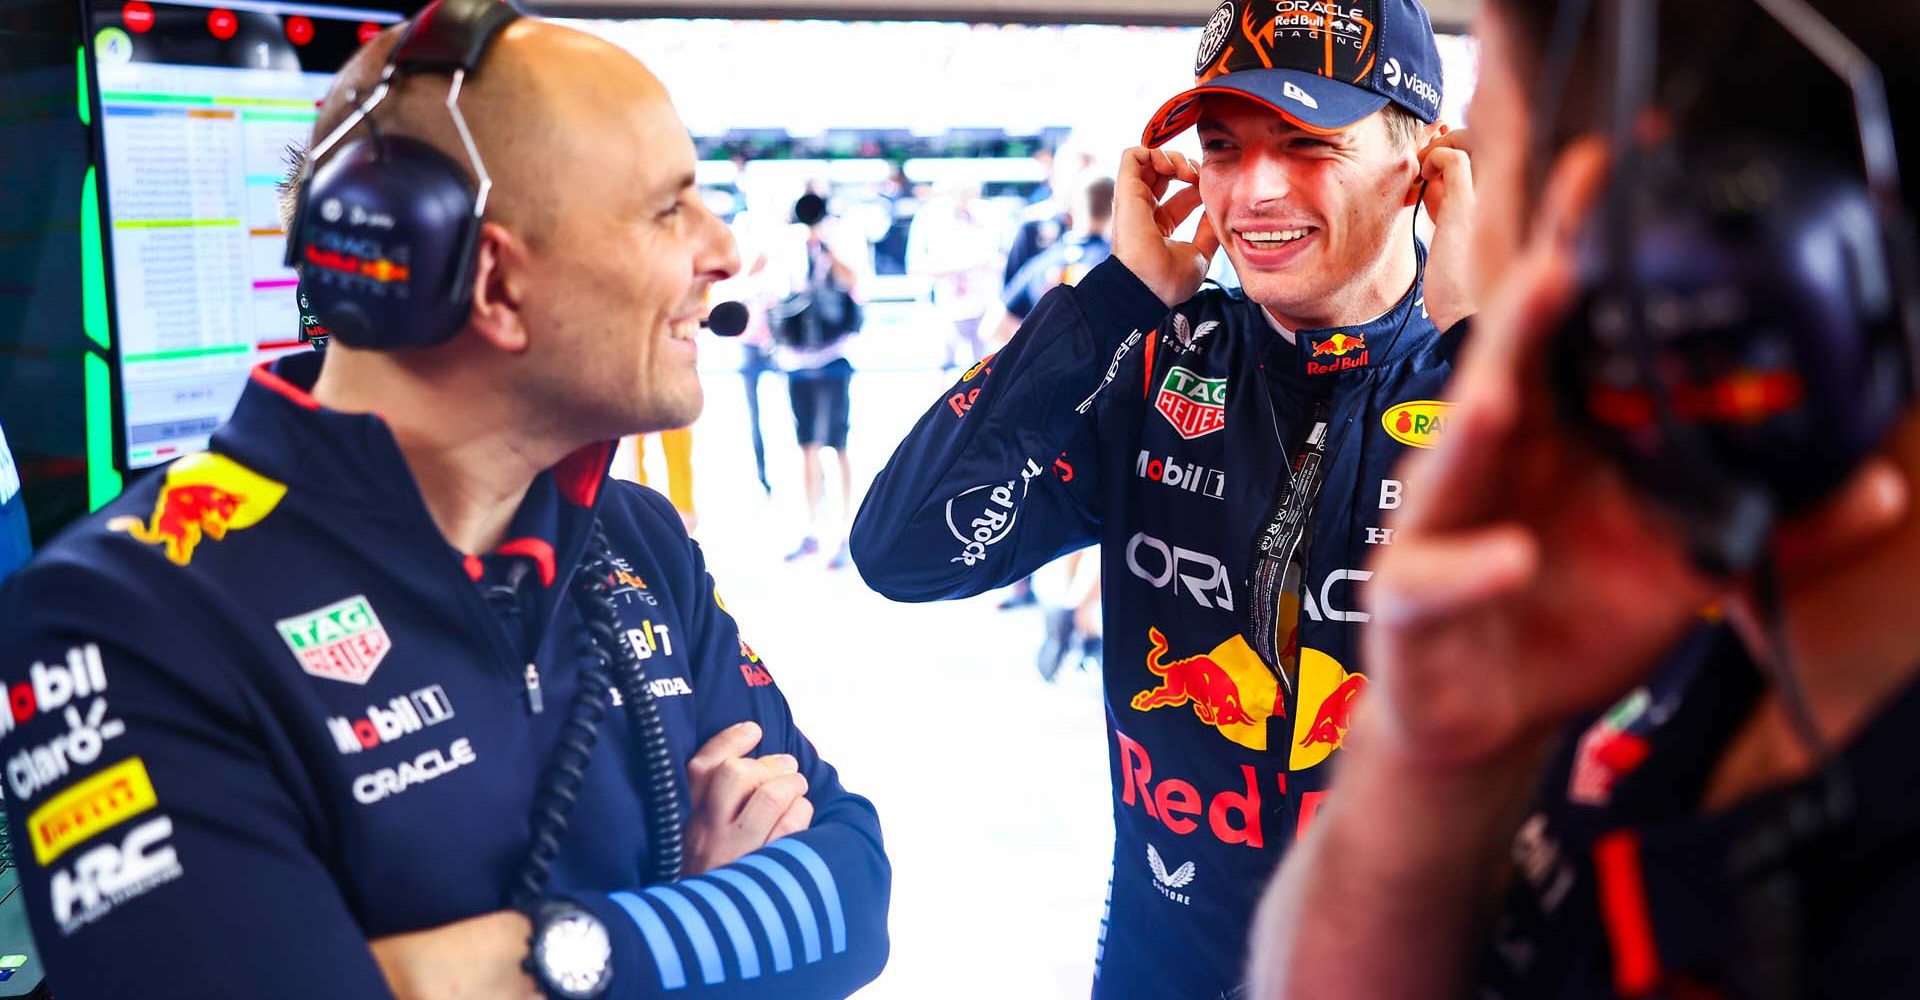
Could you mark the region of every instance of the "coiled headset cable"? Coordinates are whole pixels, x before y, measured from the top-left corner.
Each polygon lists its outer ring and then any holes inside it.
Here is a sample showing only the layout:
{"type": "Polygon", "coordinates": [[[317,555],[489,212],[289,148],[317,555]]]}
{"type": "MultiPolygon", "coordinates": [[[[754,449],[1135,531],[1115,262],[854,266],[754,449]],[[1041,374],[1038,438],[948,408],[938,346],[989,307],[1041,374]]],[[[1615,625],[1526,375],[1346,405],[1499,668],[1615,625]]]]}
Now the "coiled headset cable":
{"type": "Polygon", "coordinates": [[[644,882],[654,884],[675,881],[682,873],[684,847],[680,797],[673,760],[659,711],[646,682],[645,670],[633,648],[625,641],[613,597],[615,569],[603,526],[596,520],[586,561],[574,575],[570,593],[585,624],[584,666],[561,738],[550,759],[535,796],[528,853],[512,883],[513,907],[528,913],[545,892],[598,740],[599,728],[608,713],[609,690],[618,690],[634,736],[633,754],[642,778],[642,805],[650,854],[644,882]]]}

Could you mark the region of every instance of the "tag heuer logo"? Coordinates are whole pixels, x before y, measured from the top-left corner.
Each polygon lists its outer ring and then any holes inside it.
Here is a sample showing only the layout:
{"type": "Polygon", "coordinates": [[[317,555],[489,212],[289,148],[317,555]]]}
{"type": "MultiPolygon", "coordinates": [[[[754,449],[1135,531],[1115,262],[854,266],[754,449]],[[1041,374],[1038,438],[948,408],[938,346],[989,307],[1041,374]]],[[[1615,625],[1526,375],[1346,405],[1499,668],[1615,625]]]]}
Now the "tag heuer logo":
{"type": "Polygon", "coordinates": [[[1168,372],[1155,402],[1155,407],[1184,439],[1194,439],[1224,428],[1227,378],[1207,379],[1177,365],[1168,372]]]}
{"type": "Polygon", "coordinates": [[[317,677],[356,684],[366,684],[391,648],[391,640],[364,595],[358,595],[309,613],[276,622],[278,632],[299,661],[304,672],[317,677]]]}

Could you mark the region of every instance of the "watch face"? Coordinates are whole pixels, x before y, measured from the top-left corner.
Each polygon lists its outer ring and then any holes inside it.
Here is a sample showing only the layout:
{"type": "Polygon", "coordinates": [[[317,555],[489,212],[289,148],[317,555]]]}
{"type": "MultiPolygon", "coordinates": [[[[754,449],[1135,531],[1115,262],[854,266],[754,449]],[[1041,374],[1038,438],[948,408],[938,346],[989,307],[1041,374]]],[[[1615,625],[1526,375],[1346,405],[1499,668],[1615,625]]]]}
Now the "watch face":
{"type": "Polygon", "coordinates": [[[575,912],[548,923],[541,932],[537,960],[551,990],[568,998],[586,998],[596,996],[611,977],[610,959],[611,947],[607,930],[601,922],[588,914],[575,912]]]}

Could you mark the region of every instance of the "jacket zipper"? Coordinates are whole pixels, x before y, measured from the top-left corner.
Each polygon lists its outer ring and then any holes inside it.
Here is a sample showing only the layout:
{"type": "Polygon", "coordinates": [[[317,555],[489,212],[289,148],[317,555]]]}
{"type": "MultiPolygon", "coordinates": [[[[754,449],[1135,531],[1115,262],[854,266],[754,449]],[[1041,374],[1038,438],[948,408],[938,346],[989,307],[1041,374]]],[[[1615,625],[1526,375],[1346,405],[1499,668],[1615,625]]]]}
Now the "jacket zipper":
{"type": "Polygon", "coordinates": [[[535,663],[529,662],[525,667],[524,678],[527,702],[531,714],[540,714],[543,710],[543,699],[540,681],[539,672],[535,663]]]}

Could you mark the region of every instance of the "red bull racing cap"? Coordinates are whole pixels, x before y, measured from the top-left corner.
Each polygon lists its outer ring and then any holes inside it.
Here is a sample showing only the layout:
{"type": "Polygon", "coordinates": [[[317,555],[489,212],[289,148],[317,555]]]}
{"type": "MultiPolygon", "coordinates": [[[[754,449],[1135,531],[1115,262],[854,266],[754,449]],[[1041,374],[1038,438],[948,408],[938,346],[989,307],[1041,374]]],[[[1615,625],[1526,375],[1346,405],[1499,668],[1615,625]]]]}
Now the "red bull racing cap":
{"type": "Polygon", "coordinates": [[[1144,129],[1142,145],[1160,147],[1197,123],[1205,94],[1233,94],[1259,103],[1306,131],[1324,134],[1342,131],[1393,102],[1429,125],[1438,119],[1441,107],[1442,68],[1429,17],[1419,0],[1223,0],[1204,28],[1195,61],[1196,86],[1165,103],[1144,129]]]}

